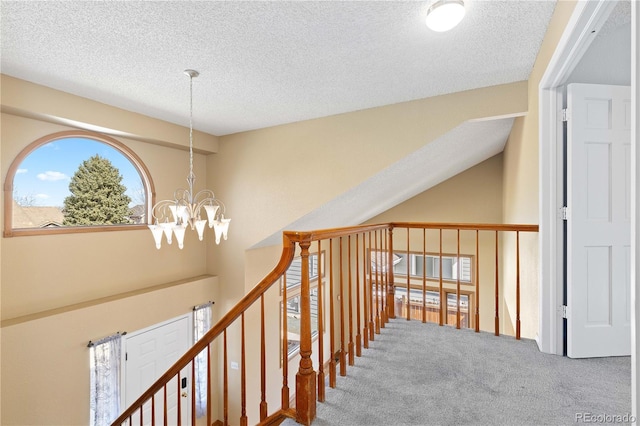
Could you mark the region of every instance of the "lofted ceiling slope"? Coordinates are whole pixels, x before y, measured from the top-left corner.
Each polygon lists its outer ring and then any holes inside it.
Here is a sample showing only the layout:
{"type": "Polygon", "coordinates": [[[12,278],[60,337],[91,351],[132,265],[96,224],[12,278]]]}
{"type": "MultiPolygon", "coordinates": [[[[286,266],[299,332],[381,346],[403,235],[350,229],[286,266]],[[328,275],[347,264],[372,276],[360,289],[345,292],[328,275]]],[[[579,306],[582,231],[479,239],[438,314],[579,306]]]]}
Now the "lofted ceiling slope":
{"type": "Polygon", "coordinates": [[[253,248],[278,244],[282,239],[282,230],[295,230],[300,231],[358,225],[450,178],[502,152],[512,128],[514,117],[490,120],[465,122],[441,137],[425,145],[410,155],[398,161],[365,181],[297,220],[252,247],[253,248]]]}

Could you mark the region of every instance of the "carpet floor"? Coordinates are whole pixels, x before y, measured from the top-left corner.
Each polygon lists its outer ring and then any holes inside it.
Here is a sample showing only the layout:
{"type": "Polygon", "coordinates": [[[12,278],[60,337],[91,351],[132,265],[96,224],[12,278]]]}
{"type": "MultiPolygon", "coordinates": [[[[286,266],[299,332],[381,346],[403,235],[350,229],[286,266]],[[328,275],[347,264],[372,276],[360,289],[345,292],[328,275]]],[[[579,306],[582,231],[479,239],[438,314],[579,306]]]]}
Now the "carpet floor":
{"type": "MultiPolygon", "coordinates": [[[[347,367],[347,376],[337,378],[337,388],[326,387],[326,401],[317,405],[317,416],[312,425],[374,426],[379,425],[568,425],[584,423],[625,423],[631,411],[631,357],[575,359],[540,353],[534,340],[516,340],[512,337],[454,329],[450,327],[395,318],[389,322],[355,361],[355,365],[347,367]]],[[[283,425],[295,425],[295,421],[287,420],[283,425]]]]}

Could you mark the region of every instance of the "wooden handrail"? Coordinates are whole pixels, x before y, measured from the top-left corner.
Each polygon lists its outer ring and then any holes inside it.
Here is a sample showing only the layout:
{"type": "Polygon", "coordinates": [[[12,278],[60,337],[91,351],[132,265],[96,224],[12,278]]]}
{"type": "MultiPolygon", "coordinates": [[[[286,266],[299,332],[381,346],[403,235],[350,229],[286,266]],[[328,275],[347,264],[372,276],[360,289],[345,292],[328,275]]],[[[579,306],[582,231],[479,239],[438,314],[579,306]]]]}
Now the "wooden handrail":
{"type": "Polygon", "coordinates": [[[294,257],[295,247],[290,238],[291,233],[285,232],[283,236],[283,248],[280,260],[273,270],[250,291],[199,340],[158,379],[128,408],[114,421],[111,425],[121,425],[159,391],[200,353],[250,307],[286,272],[294,257]]]}

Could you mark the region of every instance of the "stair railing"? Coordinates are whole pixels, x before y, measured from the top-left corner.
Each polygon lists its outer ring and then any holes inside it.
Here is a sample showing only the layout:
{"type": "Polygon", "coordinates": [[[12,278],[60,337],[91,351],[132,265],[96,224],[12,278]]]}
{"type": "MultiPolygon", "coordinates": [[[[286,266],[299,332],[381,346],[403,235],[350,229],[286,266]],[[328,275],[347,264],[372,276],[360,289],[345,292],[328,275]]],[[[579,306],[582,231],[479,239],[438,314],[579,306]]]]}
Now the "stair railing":
{"type": "MultiPolygon", "coordinates": [[[[228,328],[240,326],[241,363],[240,392],[232,401],[240,401],[240,425],[248,425],[246,377],[247,364],[260,362],[259,424],[278,424],[286,418],[294,418],[298,423],[310,425],[316,415],[316,401],[324,402],[326,382],[336,388],[336,375],[346,376],[347,370],[371,343],[390,319],[401,315],[408,320],[432,321],[442,325],[474,328],[476,332],[492,328],[495,335],[500,335],[502,305],[507,294],[513,294],[514,312],[508,312],[514,324],[516,340],[521,338],[520,298],[521,288],[521,234],[538,232],[536,225],[454,224],[405,222],[368,225],[303,232],[284,232],[282,256],[275,268],[142,395],[114,421],[113,425],[132,424],[180,424],[180,395],[176,402],[177,416],[173,421],[167,414],[167,388],[181,382],[181,372],[187,369],[195,370],[195,359],[203,350],[207,355],[207,425],[228,423],[229,390],[227,364],[228,328]],[[265,319],[265,293],[277,283],[281,292],[278,309],[281,314],[279,354],[269,353],[268,360],[278,359],[282,373],[280,406],[270,414],[268,410],[265,319]],[[286,273],[297,253],[300,257],[299,312],[296,318],[299,323],[298,371],[295,377],[295,406],[291,407],[289,381],[289,334],[286,273]],[[212,351],[222,351],[222,391],[223,419],[212,422],[212,351]],[[247,361],[245,345],[245,312],[259,305],[260,350],[247,361]],[[492,289],[493,327],[484,319],[481,328],[480,292],[492,289]],[[316,276],[313,290],[311,284],[310,255],[318,255],[316,276]],[[505,277],[506,258],[515,263],[512,276],[505,277]],[[312,313],[312,290],[316,296],[312,313]]],[[[195,426],[195,398],[191,398],[191,424],[195,426]]],[[[196,384],[192,379],[192,395],[196,384]]]]}

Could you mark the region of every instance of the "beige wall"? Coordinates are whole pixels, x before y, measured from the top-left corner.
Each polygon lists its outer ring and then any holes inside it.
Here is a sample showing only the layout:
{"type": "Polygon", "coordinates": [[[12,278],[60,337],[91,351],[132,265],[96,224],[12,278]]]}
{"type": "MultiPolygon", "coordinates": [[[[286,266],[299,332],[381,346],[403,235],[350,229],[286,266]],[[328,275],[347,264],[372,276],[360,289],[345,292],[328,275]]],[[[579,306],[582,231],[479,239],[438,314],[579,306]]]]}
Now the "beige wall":
{"type": "MultiPolygon", "coordinates": [[[[370,220],[369,223],[400,222],[413,222],[502,223],[502,210],[501,206],[503,187],[503,155],[499,154],[471,168],[370,220]]],[[[495,248],[495,234],[490,231],[480,234],[480,328],[485,331],[494,331],[495,248]]],[[[460,241],[460,254],[475,256],[475,232],[461,232],[460,241]]],[[[457,235],[455,231],[444,231],[443,236],[443,253],[457,254],[457,235]]],[[[395,229],[394,234],[394,248],[399,251],[406,251],[406,230],[395,229]]],[[[427,235],[427,252],[439,253],[439,237],[437,232],[431,230],[427,235]]],[[[422,232],[412,231],[410,251],[422,252],[422,232]]],[[[396,286],[406,287],[406,277],[396,277],[396,286]]],[[[499,289],[502,294],[504,280],[500,280],[499,289]]],[[[450,289],[456,287],[449,284],[450,289]]]]}
{"type": "MultiPolygon", "coordinates": [[[[166,246],[161,250],[156,250],[150,231],[143,229],[128,231],[35,236],[3,238],[2,277],[2,291],[3,295],[2,316],[3,320],[126,292],[205,273],[206,247],[190,234],[186,237],[185,249],[179,250],[176,245],[166,246]]],[[[188,171],[188,154],[183,151],[120,138],[130,148],[144,161],[154,179],[158,197],[167,198],[172,197],[171,185],[182,185],[188,171]],[[186,167],[166,167],[173,160],[186,167]]],[[[2,170],[7,170],[10,163],[24,147],[41,136],[68,129],[62,126],[2,113],[2,145],[3,159],[2,170]]],[[[199,155],[194,167],[204,172],[204,159],[199,155]]]]}
{"type": "MultiPolygon", "coordinates": [[[[84,129],[176,148],[188,149],[189,142],[187,130],[183,127],[97,102],[5,75],[1,75],[2,97],[2,112],[36,119],[40,121],[60,124],[71,127],[79,127],[84,129]]],[[[207,154],[218,152],[218,139],[214,136],[194,131],[193,149],[207,154]]]]}
{"type": "Polygon", "coordinates": [[[338,115],[260,130],[221,137],[218,155],[208,157],[209,183],[218,182],[217,195],[226,202],[232,222],[229,240],[223,249],[217,249],[209,252],[208,264],[219,272],[221,280],[226,283],[245,283],[245,288],[236,284],[224,288],[228,308],[256,283],[245,281],[245,264],[243,251],[332,199],[364,181],[391,164],[411,153],[469,119],[523,113],[526,109],[526,81],[338,115]]]}
{"type": "MultiPolygon", "coordinates": [[[[528,82],[528,115],[517,119],[504,151],[504,183],[503,218],[505,223],[539,223],[539,106],[539,84],[572,13],[576,3],[572,1],[559,1],[553,15],[528,82]]],[[[538,331],[539,297],[538,290],[539,284],[538,239],[527,237],[521,244],[522,255],[537,260],[522,266],[521,305],[521,317],[535,319],[534,325],[523,323],[523,335],[534,338],[538,331]]],[[[511,320],[515,321],[514,295],[509,292],[505,296],[505,301],[511,320]]],[[[506,257],[504,275],[513,273],[515,259],[506,257]]]]}
{"type": "MultiPolygon", "coordinates": [[[[2,238],[0,268],[1,315],[2,399],[2,424],[88,424],[88,357],[87,342],[121,330],[133,331],[189,312],[194,305],[219,298],[217,277],[202,278],[209,271],[215,273],[206,263],[207,244],[188,234],[183,251],[175,245],[156,250],[149,230],[141,230],[2,238]]],[[[153,179],[158,198],[170,198],[177,187],[186,185],[188,169],[188,129],[66,94],[2,75],[2,98],[0,168],[3,185],[7,184],[7,170],[16,157],[27,146],[42,136],[76,128],[93,130],[98,125],[136,153],[147,167],[153,179]]],[[[195,154],[194,170],[199,179],[195,187],[204,187],[207,180],[205,155],[195,154]]],[[[201,152],[217,150],[217,137],[198,133],[199,143],[208,147],[201,152]]],[[[219,317],[219,310],[214,307],[214,316],[219,317]]]]}
{"type": "Polygon", "coordinates": [[[89,340],[96,340],[119,331],[133,332],[172,318],[191,312],[193,306],[215,297],[217,282],[216,277],[203,277],[196,280],[171,286],[145,293],[36,318],[2,327],[2,376],[3,398],[2,425],[86,425],[89,421],[89,350],[87,346],[89,340]]]}

